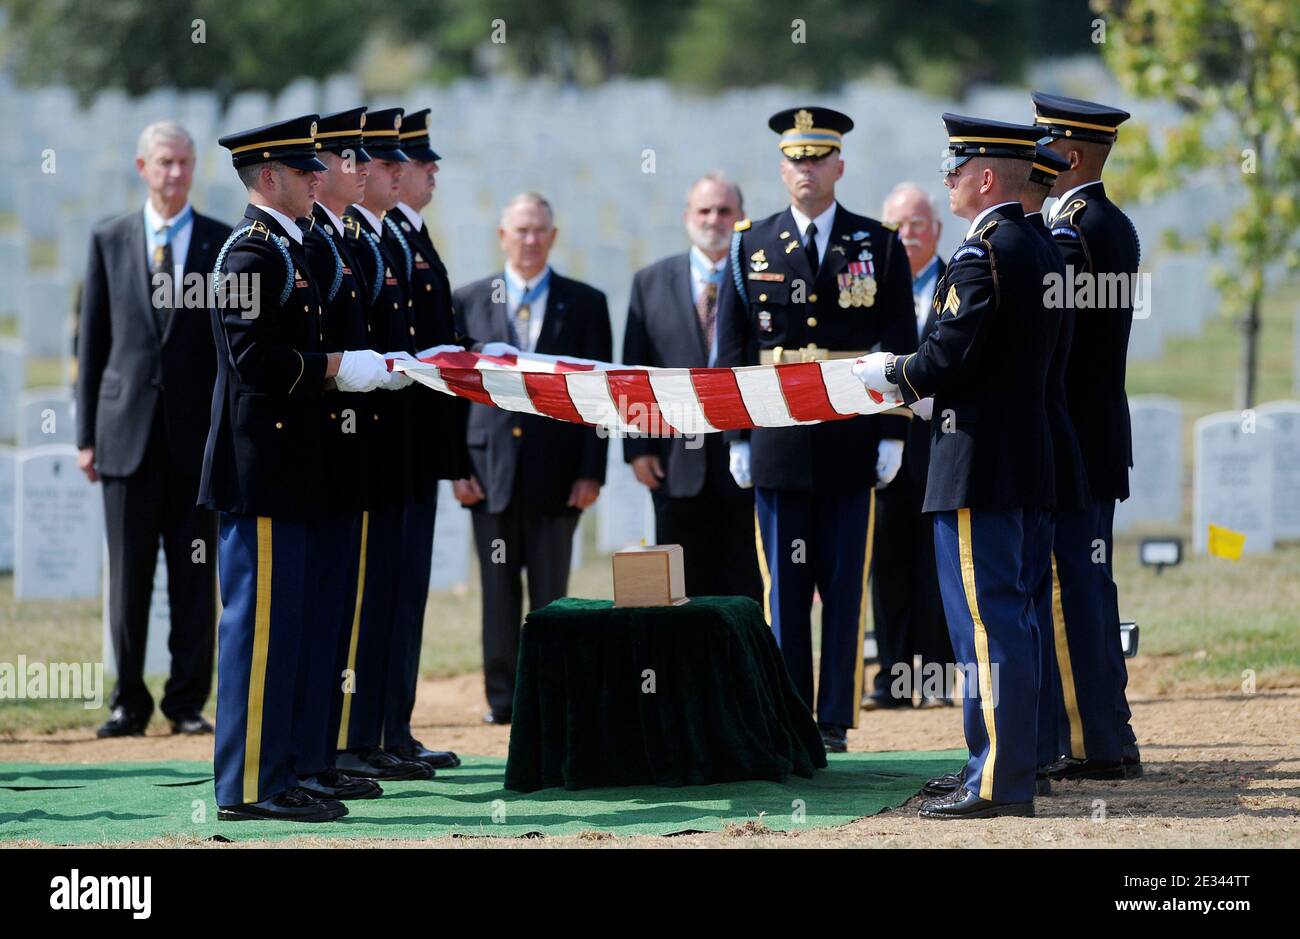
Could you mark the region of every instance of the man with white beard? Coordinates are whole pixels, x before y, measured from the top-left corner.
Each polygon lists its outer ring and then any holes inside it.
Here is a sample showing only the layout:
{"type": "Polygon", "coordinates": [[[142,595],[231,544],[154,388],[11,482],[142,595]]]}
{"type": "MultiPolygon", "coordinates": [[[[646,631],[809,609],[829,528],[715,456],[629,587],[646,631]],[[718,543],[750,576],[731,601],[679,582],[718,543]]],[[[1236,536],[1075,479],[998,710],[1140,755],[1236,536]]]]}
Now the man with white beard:
{"type": "MultiPolygon", "coordinates": [[[[720,433],[687,437],[625,437],[624,454],[640,482],[650,490],[655,505],[656,542],[682,544],[688,596],[739,595],[762,601],[754,531],[753,489],[740,489],[728,470],[728,451],[720,433]]],[[[718,294],[734,224],[744,217],[741,189],[719,172],[712,172],[698,179],[688,191],[683,221],[692,246],[687,252],[667,257],[637,272],[634,278],[623,346],[623,361],[631,365],[695,368],[712,366],[715,355],[715,322],[718,294]]],[[[663,422],[671,427],[674,415],[664,413],[663,422]]]]}

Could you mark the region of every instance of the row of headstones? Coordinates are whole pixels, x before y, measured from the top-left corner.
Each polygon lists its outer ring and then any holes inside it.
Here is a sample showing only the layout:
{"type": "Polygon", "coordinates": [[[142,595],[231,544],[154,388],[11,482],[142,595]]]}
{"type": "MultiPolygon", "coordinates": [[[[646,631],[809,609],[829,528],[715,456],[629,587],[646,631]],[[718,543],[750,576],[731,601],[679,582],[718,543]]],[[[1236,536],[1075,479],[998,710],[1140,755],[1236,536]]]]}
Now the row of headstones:
{"type": "MultiPolygon", "coordinates": [[[[1210,523],[1245,534],[1245,551],[1253,553],[1271,552],[1276,541],[1300,539],[1300,401],[1285,400],[1266,403],[1246,412],[1218,412],[1199,419],[1193,427],[1193,541],[1196,551],[1205,551],[1210,523]]],[[[1130,400],[1134,466],[1130,476],[1130,497],[1116,507],[1115,528],[1118,533],[1152,526],[1181,527],[1184,495],[1183,408],[1178,400],[1157,396],[1138,396],[1130,400]]]]}

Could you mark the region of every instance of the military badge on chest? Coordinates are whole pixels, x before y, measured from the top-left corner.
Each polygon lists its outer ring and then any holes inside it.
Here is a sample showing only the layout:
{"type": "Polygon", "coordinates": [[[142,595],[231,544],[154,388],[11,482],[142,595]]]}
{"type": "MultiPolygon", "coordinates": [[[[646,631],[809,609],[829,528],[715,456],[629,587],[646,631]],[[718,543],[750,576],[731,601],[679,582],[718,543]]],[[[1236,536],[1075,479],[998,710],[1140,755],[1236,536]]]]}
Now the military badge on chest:
{"type": "Polygon", "coordinates": [[[839,289],[838,305],[842,308],[859,307],[869,307],[874,305],[877,288],[877,282],[874,276],[873,256],[868,249],[863,248],[856,261],[850,261],[847,270],[836,276],[839,289]]]}

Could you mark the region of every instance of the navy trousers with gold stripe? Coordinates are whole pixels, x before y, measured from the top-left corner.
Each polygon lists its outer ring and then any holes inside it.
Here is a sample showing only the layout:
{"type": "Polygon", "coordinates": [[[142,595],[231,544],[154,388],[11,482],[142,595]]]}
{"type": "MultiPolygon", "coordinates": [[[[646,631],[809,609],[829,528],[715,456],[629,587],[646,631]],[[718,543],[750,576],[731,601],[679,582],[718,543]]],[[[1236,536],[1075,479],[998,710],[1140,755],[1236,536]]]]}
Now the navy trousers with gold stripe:
{"type": "Polygon", "coordinates": [[[1119,632],[1120,616],[1118,602],[1118,594],[1113,575],[1113,525],[1116,500],[1103,500],[1098,503],[1098,538],[1104,542],[1106,550],[1104,565],[1104,588],[1103,599],[1106,604],[1108,639],[1104,646],[1111,670],[1116,699],[1115,711],[1120,745],[1124,757],[1136,759],[1139,755],[1135,734],[1131,725],[1131,710],[1127,700],[1126,691],[1128,678],[1127,667],[1119,632]]]}
{"type": "Polygon", "coordinates": [[[1106,579],[1103,565],[1098,559],[1099,506],[1095,502],[1081,510],[1065,510],[1058,513],[1053,548],[1055,572],[1060,594],[1059,608],[1054,611],[1054,646],[1060,691],[1057,726],[1059,754],[1082,759],[1119,760],[1121,755],[1116,713],[1116,699],[1123,694],[1117,687],[1115,670],[1107,654],[1107,641],[1119,646],[1118,625],[1108,625],[1106,579]]]}
{"type": "Polygon", "coordinates": [[[1037,765],[1044,768],[1061,756],[1057,719],[1061,704],[1060,679],[1056,664],[1053,601],[1056,582],[1052,554],[1055,526],[1054,517],[1047,512],[1026,509],[1023,514],[1024,536],[1023,581],[1031,602],[1032,621],[1038,649],[1037,765]]]}
{"type": "Polygon", "coordinates": [[[764,610],[782,652],[789,673],[802,699],[813,710],[813,671],[811,611],[815,589],[822,598],[822,643],[816,710],[818,723],[856,728],[863,685],[862,645],[865,625],[865,588],[871,540],[872,489],[844,494],[827,494],[759,488],[755,489],[756,520],[761,543],[759,555],[764,591],[764,610]]]}
{"type": "Polygon", "coordinates": [[[298,678],[298,692],[295,706],[293,768],[298,777],[312,776],[334,768],[345,663],[345,643],[357,614],[356,596],[359,559],[361,516],[355,513],[340,517],[323,519],[313,525],[316,536],[311,547],[310,588],[305,598],[307,609],[298,678]]]}
{"type": "Polygon", "coordinates": [[[1023,576],[1024,532],[1022,510],[997,511],[964,509],[934,513],[936,558],[940,587],[956,660],[968,677],[963,698],[965,735],[969,751],[965,787],[981,798],[1001,803],[1033,801],[1035,787],[1038,659],[1039,650],[1023,576]]]}
{"type": "Polygon", "coordinates": [[[298,784],[291,766],[295,691],[303,633],[306,595],[314,585],[307,583],[312,524],[221,513],[219,524],[219,573],[223,608],[218,631],[218,674],[214,766],[217,804],[225,806],[262,801],[298,784]]]}
{"type": "Polygon", "coordinates": [[[412,742],[411,719],[416,697],[425,612],[428,598],[437,502],[408,504],[404,514],[401,563],[396,600],[393,637],[390,649],[384,720],[383,743],[385,747],[406,746],[412,742]]]}
{"type": "Polygon", "coordinates": [[[349,690],[342,693],[337,741],[337,750],[377,748],[382,744],[384,713],[401,557],[403,506],[373,509],[363,515],[363,537],[357,584],[361,599],[359,614],[355,616],[348,637],[345,665],[350,677],[349,690]]]}

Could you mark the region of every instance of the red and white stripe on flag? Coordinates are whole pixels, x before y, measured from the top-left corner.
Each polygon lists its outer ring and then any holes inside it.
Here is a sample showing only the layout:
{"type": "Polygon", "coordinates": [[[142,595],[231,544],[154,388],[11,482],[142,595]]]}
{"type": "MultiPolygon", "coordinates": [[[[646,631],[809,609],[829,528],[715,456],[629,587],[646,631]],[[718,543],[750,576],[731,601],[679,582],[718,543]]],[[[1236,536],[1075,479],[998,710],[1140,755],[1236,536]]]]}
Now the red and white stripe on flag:
{"type": "Polygon", "coordinates": [[[442,353],[419,361],[393,361],[392,368],[437,391],[503,409],[603,427],[616,434],[632,432],[661,436],[816,423],[885,411],[900,405],[901,400],[877,400],[852,373],[853,359],[730,368],[649,368],[530,353],[495,356],[469,352],[442,353]]]}

